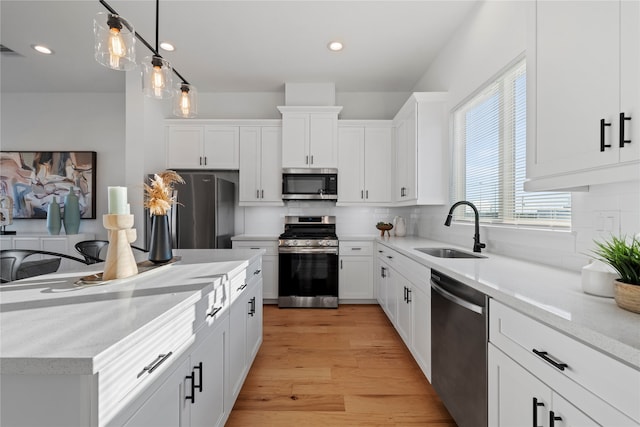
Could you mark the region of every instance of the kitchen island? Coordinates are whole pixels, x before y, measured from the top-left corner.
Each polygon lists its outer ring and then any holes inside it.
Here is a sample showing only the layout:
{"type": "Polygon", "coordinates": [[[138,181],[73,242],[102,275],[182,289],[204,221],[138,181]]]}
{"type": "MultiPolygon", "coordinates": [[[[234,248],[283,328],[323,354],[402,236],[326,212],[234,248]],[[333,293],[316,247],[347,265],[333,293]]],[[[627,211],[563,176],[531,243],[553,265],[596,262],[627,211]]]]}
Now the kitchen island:
{"type": "Polygon", "coordinates": [[[219,413],[206,415],[211,421],[223,425],[235,399],[228,384],[243,382],[262,338],[261,319],[256,313],[261,314],[261,250],[178,250],[174,254],[180,261],[131,277],[93,285],[76,285],[77,279],[102,271],[103,264],[84,266],[75,271],[46,275],[9,283],[0,287],[0,358],[2,425],[93,426],[116,425],[194,425],[202,405],[209,413],[213,407],[219,413]],[[203,396],[203,390],[217,393],[215,402],[203,396]],[[231,323],[235,311],[241,314],[239,322],[231,323]],[[242,354],[229,354],[230,347],[242,354]],[[205,345],[209,351],[197,353],[205,345]],[[251,327],[246,319],[250,313],[251,327]]]}

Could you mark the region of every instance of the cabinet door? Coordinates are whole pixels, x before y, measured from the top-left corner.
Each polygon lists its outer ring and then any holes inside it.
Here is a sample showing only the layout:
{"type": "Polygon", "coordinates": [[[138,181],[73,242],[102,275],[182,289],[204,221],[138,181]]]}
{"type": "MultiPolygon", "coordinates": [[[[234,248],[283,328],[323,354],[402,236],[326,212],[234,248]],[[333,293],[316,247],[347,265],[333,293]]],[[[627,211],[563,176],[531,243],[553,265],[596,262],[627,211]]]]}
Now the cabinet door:
{"type": "Polygon", "coordinates": [[[261,132],[260,169],[260,200],[263,202],[282,203],[282,136],[280,127],[262,127],[261,132]]]}
{"type": "Polygon", "coordinates": [[[309,162],[309,113],[283,113],[282,130],[282,168],[310,167],[309,162]]]}
{"type": "Polygon", "coordinates": [[[369,256],[340,256],[339,283],[339,299],[369,299],[373,298],[372,258],[369,256]]]}
{"type": "Polygon", "coordinates": [[[262,262],[263,288],[263,299],[274,299],[278,298],[278,256],[271,256],[263,255],[262,262]]]}
{"type": "Polygon", "coordinates": [[[552,409],[554,413],[554,418],[558,417],[560,418],[555,420],[555,425],[559,427],[597,427],[601,425],[589,417],[561,396],[554,392],[552,396],[553,401],[552,405],[552,409]]]}
{"type": "Polygon", "coordinates": [[[396,329],[409,349],[412,347],[412,333],[411,329],[412,321],[411,319],[412,315],[412,290],[411,285],[404,277],[397,273],[395,275],[395,286],[397,298],[397,306],[398,306],[396,322],[395,321],[396,329]]]}
{"type": "Polygon", "coordinates": [[[260,200],[260,177],[261,171],[260,167],[261,163],[260,158],[260,127],[242,127],[240,131],[240,157],[239,162],[240,166],[239,177],[239,202],[256,202],[260,200]]]}
{"type": "Polygon", "coordinates": [[[640,159],[640,114],[640,58],[640,1],[621,1],[621,102],[620,111],[625,113],[626,117],[632,117],[632,120],[625,123],[625,141],[630,139],[631,143],[626,143],[620,150],[620,161],[636,161],[640,159]]]}
{"type": "Polygon", "coordinates": [[[396,178],[395,201],[407,201],[416,198],[415,191],[415,185],[412,185],[412,179],[415,180],[416,166],[415,167],[416,155],[415,109],[411,114],[407,115],[405,119],[401,120],[396,129],[397,134],[396,145],[396,178]]]}
{"type": "Polygon", "coordinates": [[[337,114],[333,113],[310,113],[309,136],[309,151],[310,157],[309,162],[309,166],[315,168],[338,168],[338,162],[337,125],[337,114]]]}
{"type": "Polygon", "coordinates": [[[151,397],[144,402],[138,410],[124,425],[126,427],[147,427],[151,426],[164,427],[189,427],[189,422],[190,404],[184,397],[189,394],[191,385],[186,377],[190,372],[190,367],[189,358],[186,358],[151,396],[151,397]]]}
{"type": "Polygon", "coordinates": [[[414,286],[411,293],[412,315],[412,352],[417,362],[423,371],[428,380],[431,381],[431,313],[430,293],[422,291],[419,287],[414,286]]]}
{"type": "Polygon", "coordinates": [[[379,259],[381,258],[376,258],[375,264],[376,264],[374,275],[376,280],[375,281],[375,297],[381,307],[385,308],[386,296],[385,289],[385,280],[386,270],[385,272],[386,265],[379,259]]]}
{"type": "MultiPolygon", "coordinates": [[[[227,416],[225,409],[225,390],[224,378],[228,357],[225,351],[228,347],[228,331],[229,325],[227,316],[219,319],[211,326],[205,326],[203,333],[208,334],[203,341],[191,354],[191,371],[195,377],[196,385],[202,385],[195,388],[194,403],[188,402],[191,406],[190,423],[192,427],[203,426],[223,426],[227,416]]],[[[187,380],[187,386],[191,387],[190,380],[187,380]]]]}
{"type": "Polygon", "coordinates": [[[260,278],[258,282],[253,285],[251,290],[250,297],[247,302],[247,330],[246,334],[247,350],[247,370],[249,369],[259,349],[262,342],[263,319],[262,286],[262,278],[260,278]]]}
{"type": "Polygon", "coordinates": [[[234,402],[240,392],[244,379],[247,368],[247,348],[246,344],[247,326],[249,294],[246,288],[231,305],[230,310],[229,355],[229,382],[231,398],[229,402],[234,402]]]}
{"type": "Polygon", "coordinates": [[[387,265],[386,266],[384,283],[385,289],[385,306],[387,315],[392,323],[396,326],[398,309],[397,287],[396,283],[399,279],[399,274],[387,265]]]}
{"type": "Polygon", "coordinates": [[[168,126],[167,133],[167,166],[171,168],[201,168],[204,161],[202,152],[204,140],[204,126],[190,125],[188,126],[177,125],[173,126],[168,126]]]}
{"type": "Polygon", "coordinates": [[[365,128],[364,147],[364,179],[365,201],[374,203],[384,203],[391,202],[392,178],[392,132],[391,128],[365,128]]]}
{"type": "Polygon", "coordinates": [[[613,1],[538,1],[537,5],[536,94],[536,131],[535,150],[527,156],[527,171],[529,176],[546,176],[604,165],[617,163],[619,152],[617,141],[619,102],[619,60],[620,3],[613,1]],[[603,119],[612,126],[605,127],[604,139],[612,147],[600,150],[600,124],[603,119]]]}
{"type": "Polygon", "coordinates": [[[204,162],[203,167],[210,169],[228,169],[235,170],[239,169],[239,127],[235,126],[211,126],[205,126],[205,132],[203,150],[204,162]]]}
{"type": "Polygon", "coordinates": [[[338,202],[364,202],[364,173],[365,129],[361,127],[345,127],[339,129],[339,161],[338,202]]]}
{"type": "Polygon", "coordinates": [[[488,425],[493,427],[538,426],[547,424],[551,402],[551,390],[543,383],[491,344],[489,344],[488,359],[488,400],[489,404],[488,425]]]}

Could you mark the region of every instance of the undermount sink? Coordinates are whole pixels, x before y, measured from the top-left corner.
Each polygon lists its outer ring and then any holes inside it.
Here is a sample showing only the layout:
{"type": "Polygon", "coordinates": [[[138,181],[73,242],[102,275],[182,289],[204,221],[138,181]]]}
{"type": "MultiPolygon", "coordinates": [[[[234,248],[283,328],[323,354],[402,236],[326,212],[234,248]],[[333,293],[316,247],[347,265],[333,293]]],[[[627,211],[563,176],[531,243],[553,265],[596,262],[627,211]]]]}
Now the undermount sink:
{"type": "Polygon", "coordinates": [[[486,258],[485,256],[477,254],[466,252],[451,248],[415,248],[415,250],[419,251],[432,256],[442,258],[486,258]]]}

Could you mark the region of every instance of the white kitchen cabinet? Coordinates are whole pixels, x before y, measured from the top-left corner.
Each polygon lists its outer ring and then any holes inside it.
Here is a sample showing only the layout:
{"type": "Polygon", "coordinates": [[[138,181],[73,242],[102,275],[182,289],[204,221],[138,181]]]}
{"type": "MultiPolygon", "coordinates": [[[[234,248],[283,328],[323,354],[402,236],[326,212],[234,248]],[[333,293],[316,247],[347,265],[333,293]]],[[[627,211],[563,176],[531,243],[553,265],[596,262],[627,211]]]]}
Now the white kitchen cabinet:
{"type": "Polygon", "coordinates": [[[491,344],[489,344],[489,393],[496,399],[490,401],[489,420],[489,425],[496,427],[555,425],[560,426],[593,427],[602,425],[596,422],[552,390],[529,372],[491,344]],[[550,423],[552,417],[554,425],[550,423]]]}
{"type": "Polygon", "coordinates": [[[343,107],[292,107],[282,106],[278,108],[282,114],[282,168],[338,168],[338,139],[337,132],[338,114],[343,107]]]}
{"type": "Polygon", "coordinates": [[[178,169],[222,169],[235,170],[239,169],[239,126],[196,124],[171,124],[166,127],[167,137],[167,167],[178,169]]]}
{"type": "Polygon", "coordinates": [[[570,426],[640,426],[640,408],[637,404],[640,400],[640,371],[622,363],[492,299],[489,312],[489,353],[488,358],[489,426],[533,425],[534,397],[540,404],[535,412],[539,425],[550,426],[551,411],[563,420],[556,420],[555,425],[570,426]]]}
{"type": "Polygon", "coordinates": [[[339,172],[337,205],[366,204],[388,204],[392,202],[391,194],[393,178],[392,173],[393,168],[392,145],[392,129],[390,123],[372,122],[368,124],[359,124],[361,122],[341,121],[339,125],[338,140],[338,151],[339,157],[338,168],[339,172]]]}
{"type": "Polygon", "coordinates": [[[447,94],[441,92],[425,93],[413,93],[393,119],[395,134],[395,185],[392,196],[398,205],[434,205],[448,203],[447,188],[447,175],[448,153],[445,149],[448,138],[448,125],[446,104],[447,94]]]}
{"type": "Polygon", "coordinates": [[[527,57],[528,88],[527,97],[528,124],[527,145],[527,190],[552,190],[640,178],[639,166],[640,156],[640,114],[640,88],[637,78],[640,68],[640,3],[625,1],[559,2],[538,1],[531,8],[529,45],[528,52],[536,52],[527,57]]]}
{"type": "Polygon", "coordinates": [[[179,427],[222,426],[229,415],[225,411],[225,394],[224,371],[229,356],[225,354],[229,329],[228,316],[224,316],[213,326],[207,327],[199,333],[206,335],[189,356],[184,359],[150,397],[141,405],[139,409],[124,425],[128,427],[145,427],[154,426],[179,427]]]}
{"type": "Polygon", "coordinates": [[[374,298],[373,281],[373,241],[339,241],[339,296],[340,302],[348,302],[348,300],[370,300],[374,298]]]}
{"type": "Polygon", "coordinates": [[[244,276],[231,280],[231,290],[232,304],[230,312],[230,350],[228,396],[228,403],[227,412],[230,412],[252,364],[262,340],[262,283],[261,262],[255,262],[248,267],[244,276]]]}
{"type": "Polygon", "coordinates": [[[281,126],[264,127],[252,126],[242,126],[240,130],[240,157],[239,188],[239,206],[282,206],[282,169],[281,165],[282,159],[281,126]]]}
{"type": "Polygon", "coordinates": [[[263,301],[267,300],[272,303],[277,302],[278,294],[279,262],[278,264],[278,238],[274,236],[273,240],[232,240],[232,249],[263,249],[265,252],[262,257],[262,261],[263,301]]]}

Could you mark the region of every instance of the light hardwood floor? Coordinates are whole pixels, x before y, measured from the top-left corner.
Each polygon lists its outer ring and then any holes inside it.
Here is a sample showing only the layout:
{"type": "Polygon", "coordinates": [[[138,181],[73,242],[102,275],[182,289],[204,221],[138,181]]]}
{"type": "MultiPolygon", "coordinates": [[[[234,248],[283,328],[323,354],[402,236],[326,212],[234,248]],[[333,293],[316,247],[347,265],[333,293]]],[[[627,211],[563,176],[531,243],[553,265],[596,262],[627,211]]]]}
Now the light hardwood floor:
{"type": "Polygon", "coordinates": [[[264,310],[264,341],[226,425],[230,427],[272,426],[276,427],[297,426],[409,426],[456,427],[454,422],[380,307],[376,305],[341,305],[339,309],[279,309],[273,305],[265,305],[264,310]]]}

